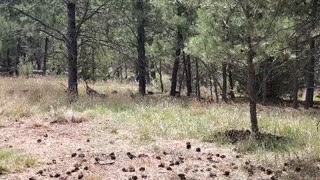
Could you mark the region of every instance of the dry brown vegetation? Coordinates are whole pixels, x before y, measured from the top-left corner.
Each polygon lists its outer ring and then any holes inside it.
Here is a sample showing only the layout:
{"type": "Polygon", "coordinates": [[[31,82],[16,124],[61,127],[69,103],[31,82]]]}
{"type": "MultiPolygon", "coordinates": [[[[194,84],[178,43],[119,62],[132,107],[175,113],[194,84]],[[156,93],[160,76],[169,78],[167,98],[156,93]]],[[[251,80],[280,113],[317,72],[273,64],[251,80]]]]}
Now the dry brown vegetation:
{"type": "Polygon", "coordinates": [[[251,139],[245,130],[249,128],[249,116],[246,104],[238,103],[223,104],[199,102],[192,99],[176,99],[163,95],[154,95],[143,98],[136,95],[135,84],[123,84],[116,82],[98,82],[89,86],[103,94],[108,94],[107,98],[100,98],[90,97],[86,95],[84,83],[80,85],[80,97],[76,103],[68,104],[63,84],[66,80],[57,78],[0,78],[0,142],[0,175],[0,179],[24,179],[28,178],[43,179],[59,177],[80,178],[82,173],[84,179],[128,179],[137,176],[140,180],[144,175],[149,179],[181,179],[182,174],[188,179],[206,179],[215,174],[218,179],[267,179],[273,178],[282,179],[316,179],[319,175],[319,160],[320,150],[319,133],[316,127],[319,115],[319,110],[296,110],[289,108],[269,107],[259,106],[259,123],[264,134],[259,141],[251,139]],[[180,161],[178,165],[169,166],[171,161],[180,161]],[[192,148],[186,150],[186,142],[191,142],[192,148]],[[70,175],[67,173],[78,166],[78,170],[70,175]],[[135,168],[135,172],[126,172],[131,167],[135,168]],[[135,157],[131,159],[127,152],[132,153],[135,157]],[[139,171],[143,166],[146,171],[139,171]],[[114,152],[115,160],[110,154],[114,152]],[[227,157],[221,159],[220,154],[227,157]],[[164,167],[158,167],[164,162],[164,167]]]}

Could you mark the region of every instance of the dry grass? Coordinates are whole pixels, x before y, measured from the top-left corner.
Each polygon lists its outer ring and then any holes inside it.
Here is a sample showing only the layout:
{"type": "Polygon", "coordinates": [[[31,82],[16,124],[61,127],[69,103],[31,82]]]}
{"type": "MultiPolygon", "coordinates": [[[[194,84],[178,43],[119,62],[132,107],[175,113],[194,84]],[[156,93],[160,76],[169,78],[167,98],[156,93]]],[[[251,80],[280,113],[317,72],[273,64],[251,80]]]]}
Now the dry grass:
{"type": "Polygon", "coordinates": [[[35,166],[36,164],[36,160],[30,157],[22,156],[20,156],[12,152],[4,150],[0,150],[0,175],[12,172],[18,172],[24,170],[25,168],[29,168],[35,166]]]}
{"type": "Polygon", "coordinates": [[[255,154],[258,159],[269,162],[281,162],[288,159],[293,159],[297,157],[305,158],[309,157],[314,158],[319,158],[320,152],[320,136],[316,128],[317,121],[319,112],[315,110],[296,110],[289,108],[267,107],[259,106],[259,119],[260,127],[262,132],[269,133],[289,139],[287,142],[269,142],[257,143],[251,139],[232,145],[224,143],[224,139],[216,136],[217,132],[223,132],[230,129],[247,129],[250,127],[248,109],[246,104],[204,104],[193,100],[173,99],[163,95],[159,95],[142,98],[136,95],[136,84],[121,84],[117,82],[99,82],[91,86],[98,91],[109,95],[107,99],[90,98],[85,95],[84,85],[80,83],[80,97],[78,102],[70,105],[66,100],[65,87],[60,83],[65,83],[65,79],[51,78],[25,79],[0,78],[0,117],[9,121],[14,120],[33,118],[54,118],[62,115],[64,117],[72,116],[77,113],[90,119],[97,119],[103,121],[103,125],[111,129],[112,133],[118,133],[118,130],[124,129],[132,131],[130,138],[144,142],[156,141],[158,139],[200,139],[204,141],[209,141],[237,148],[240,152],[249,152],[255,154]],[[114,90],[118,92],[113,94],[114,90]]]}

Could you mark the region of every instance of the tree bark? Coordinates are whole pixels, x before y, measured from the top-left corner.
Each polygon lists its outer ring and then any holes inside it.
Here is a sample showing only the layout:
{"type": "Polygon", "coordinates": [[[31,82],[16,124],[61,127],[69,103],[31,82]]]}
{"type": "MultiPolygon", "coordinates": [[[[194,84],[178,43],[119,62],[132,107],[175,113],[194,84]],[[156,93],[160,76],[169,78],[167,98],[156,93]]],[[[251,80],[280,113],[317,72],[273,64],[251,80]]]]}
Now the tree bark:
{"type": "MultiPolygon", "coordinates": [[[[183,39],[182,28],[179,24],[178,26],[177,31],[177,44],[176,48],[175,59],[172,73],[171,84],[171,88],[170,95],[172,96],[176,96],[177,79],[179,68],[181,52],[183,48],[183,39]]],[[[182,8],[180,4],[178,2],[178,8],[177,15],[180,16],[182,15],[182,8]]]]}
{"type": "Polygon", "coordinates": [[[150,69],[150,75],[153,80],[157,79],[156,78],[156,75],[155,66],[154,62],[151,62],[150,69]]]}
{"type": "Polygon", "coordinates": [[[234,100],[235,99],[234,88],[234,84],[232,72],[232,65],[230,64],[228,65],[228,69],[229,73],[228,71],[229,80],[230,90],[230,94],[231,100],[234,100]]]}
{"type": "Polygon", "coordinates": [[[6,56],[7,62],[7,70],[9,75],[13,75],[11,61],[10,54],[10,50],[8,47],[6,55],[7,57],[6,56]]]}
{"type": "Polygon", "coordinates": [[[43,66],[42,71],[43,69],[43,76],[47,75],[46,74],[47,68],[47,64],[48,50],[48,46],[49,40],[47,36],[45,39],[45,46],[44,53],[43,66]]]}
{"type": "Polygon", "coordinates": [[[140,95],[145,96],[146,94],[146,87],[147,65],[145,53],[145,26],[144,7],[144,1],[142,0],[134,0],[136,1],[135,8],[136,6],[137,22],[137,30],[138,38],[137,36],[138,45],[137,49],[138,55],[138,66],[139,78],[138,76],[139,82],[139,91],[140,95]]]}
{"type": "Polygon", "coordinates": [[[68,23],[67,41],[68,59],[68,91],[70,99],[70,101],[75,101],[78,96],[78,71],[77,66],[78,46],[77,42],[76,21],[76,5],[74,2],[68,1],[67,3],[68,23]]]}
{"type": "MultiPolygon", "coordinates": [[[[305,103],[305,108],[307,109],[311,107],[313,107],[314,102],[313,99],[314,95],[315,75],[315,55],[316,57],[315,41],[312,37],[310,40],[309,47],[310,45],[310,59],[308,63],[307,64],[307,69],[306,67],[307,73],[306,72],[307,86],[305,103]]],[[[318,0],[312,0],[312,7],[311,16],[312,20],[311,25],[311,30],[315,30],[316,29],[317,17],[318,4],[318,0]]],[[[312,36],[310,31],[310,37],[312,36]]]]}
{"type": "Polygon", "coordinates": [[[267,74],[268,68],[268,62],[265,63],[267,64],[264,68],[263,70],[263,74],[262,89],[262,104],[265,105],[266,105],[267,101],[268,88],[267,85],[268,79],[267,74]]]}
{"type": "Polygon", "coordinates": [[[215,75],[216,69],[214,64],[212,62],[209,67],[211,72],[210,76],[211,76],[213,80],[213,84],[215,96],[216,98],[216,102],[219,102],[219,98],[218,87],[218,82],[216,80],[215,75]]]}
{"type": "MultiPolygon", "coordinates": [[[[299,106],[298,96],[299,86],[299,79],[298,81],[299,76],[298,61],[297,63],[298,59],[299,58],[294,59],[293,66],[294,71],[293,72],[293,89],[292,93],[293,103],[293,108],[296,108],[296,110],[299,106]]],[[[298,57],[298,53],[296,52],[296,57],[298,57]]],[[[295,50],[297,51],[298,49],[295,50]]],[[[297,44],[296,45],[297,47],[297,44]]]]}
{"type": "Polygon", "coordinates": [[[160,83],[161,91],[163,94],[164,90],[164,86],[162,76],[162,61],[160,58],[159,65],[159,75],[160,83]]]}
{"type": "Polygon", "coordinates": [[[247,60],[248,76],[247,85],[247,89],[249,98],[250,108],[250,109],[251,129],[254,135],[257,135],[259,132],[257,117],[256,104],[256,96],[255,77],[255,68],[253,63],[254,55],[254,51],[252,46],[251,37],[248,37],[248,42],[249,50],[247,60]]]}
{"type": "Polygon", "coordinates": [[[91,47],[91,57],[92,55],[91,59],[92,63],[91,61],[91,78],[95,83],[96,79],[96,67],[95,52],[94,47],[91,47]]]}
{"type": "Polygon", "coordinates": [[[187,96],[189,96],[190,98],[192,91],[192,73],[191,68],[192,70],[191,65],[191,59],[190,55],[187,55],[186,58],[185,68],[186,74],[186,80],[187,92],[187,96]]]}
{"type": "Polygon", "coordinates": [[[199,61],[200,60],[196,59],[196,80],[197,90],[197,94],[198,100],[201,100],[201,94],[200,81],[199,66],[199,61]]]}
{"type": "Polygon", "coordinates": [[[19,76],[19,71],[18,66],[20,62],[21,50],[21,38],[19,37],[17,41],[16,54],[15,62],[14,63],[14,67],[15,75],[18,76],[19,76]]]}
{"type": "Polygon", "coordinates": [[[223,80],[223,85],[222,94],[222,98],[224,102],[227,102],[227,65],[228,64],[224,63],[222,65],[222,70],[223,74],[222,72],[223,80]]]}
{"type": "Polygon", "coordinates": [[[311,40],[310,45],[310,60],[307,65],[307,71],[306,76],[307,74],[307,88],[306,92],[305,107],[307,109],[311,107],[313,107],[314,101],[313,102],[314,92],[315,74],[315,41],[313,40],[311,40]]]}

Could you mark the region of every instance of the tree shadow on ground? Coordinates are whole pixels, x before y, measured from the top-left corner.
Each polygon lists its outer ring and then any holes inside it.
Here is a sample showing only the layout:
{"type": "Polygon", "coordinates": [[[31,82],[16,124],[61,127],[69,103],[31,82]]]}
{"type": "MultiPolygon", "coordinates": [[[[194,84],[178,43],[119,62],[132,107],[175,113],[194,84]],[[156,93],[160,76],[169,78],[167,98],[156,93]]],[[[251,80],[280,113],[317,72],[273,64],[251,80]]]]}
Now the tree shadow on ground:
{"type": "Polygon", "coordinates": [[[209,137],[205,138],[204,141],[213,143],[216,142],[223,144],[232,144],[237,146],[237,150],[242,151],[254,151],[258,149],[261,149],[269,151],[286,151],[291,147],[294,145],[293,140],[287,137],[279,136],[267,133],[261,133],[253,138],[251,131],[247,130],[227,130],[223,132],[219,132],[215,133],[209,137]]]}
{"type": "Polygon", "coordinates": [[[320,176],[320,161],[317,157],[317,159],[313,158],[308,158],[310,159],[304,159],[292,160],[286,163],[285,164],[283,168],[284,173],[283,174],[281,177],[281,179],[289,180],[290,179],[318,179],[320,176]]]}

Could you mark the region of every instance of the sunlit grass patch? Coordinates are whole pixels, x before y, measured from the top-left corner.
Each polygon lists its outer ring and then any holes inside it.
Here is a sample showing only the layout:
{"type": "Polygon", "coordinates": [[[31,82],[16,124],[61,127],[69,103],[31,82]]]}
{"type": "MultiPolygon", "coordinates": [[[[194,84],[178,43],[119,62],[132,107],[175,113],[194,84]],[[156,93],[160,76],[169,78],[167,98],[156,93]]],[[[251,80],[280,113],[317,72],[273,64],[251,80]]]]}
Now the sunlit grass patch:
{"type": "Polygon", "coordinates": [[[1,150],[0,148],[0,175],[3,174],[14,172],[16,172],[23,171],[24,169],[32,167],[36,165],[36,161],[35,159],[31,157],[23,156],[18,155],[13,152],[5,150],[1,150]]]}

